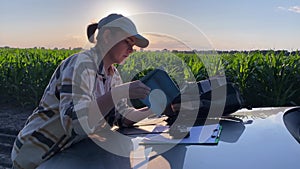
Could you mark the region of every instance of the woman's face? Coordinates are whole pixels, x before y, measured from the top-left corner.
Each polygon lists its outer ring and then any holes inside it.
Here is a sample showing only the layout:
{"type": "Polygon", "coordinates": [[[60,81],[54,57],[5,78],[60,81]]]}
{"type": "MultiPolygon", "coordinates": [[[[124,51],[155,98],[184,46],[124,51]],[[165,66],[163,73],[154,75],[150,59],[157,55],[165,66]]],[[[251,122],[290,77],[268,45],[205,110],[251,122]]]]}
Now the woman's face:
{"type": "Polygon", "coordinates": [[[134,38],[135,37],[127,37],[127,38],[122,40],[118,42],[110,49],[108,53],[108,58],[106,59],[110,59],[110,60],[112,64],[116,63],[119,64],[123,62],[127,57],[128,59],[129,54],[133,52],[134,38]]]}

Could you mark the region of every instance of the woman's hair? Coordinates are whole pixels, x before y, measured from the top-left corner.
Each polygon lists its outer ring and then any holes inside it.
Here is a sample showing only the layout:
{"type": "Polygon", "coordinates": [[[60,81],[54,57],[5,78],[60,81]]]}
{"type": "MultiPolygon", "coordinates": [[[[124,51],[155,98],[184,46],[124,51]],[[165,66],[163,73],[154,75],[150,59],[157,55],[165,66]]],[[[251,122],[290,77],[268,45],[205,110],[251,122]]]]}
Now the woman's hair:
{"type": "Polygon", "coordinates": [[[94,43],[95,41],[94,35],[96,30],[97,30],[98,26],[98,23],[95,23],[88,25],[87,30],[87,35],[89,42],[94,43]]]}
{"type": "MultiPolygon", "coordinates": [[[[97,23],[93,23],[89,25],[88,24],[87,31],[87,35],[89,42],[94,43],[95,43],[95,33],[98,28],[98,24],[97,23]]],[[[101,32],[105,30],[106,29],[112,30],[111,31],[113,35],[116,32],[121,31],[123,30],[117,27],[105,27],[107,28],[98,30],[98,35],[96,39],[98,40],[100,39],[99,34],[100,34],[100,37],[102,33],[101,32]]]]}

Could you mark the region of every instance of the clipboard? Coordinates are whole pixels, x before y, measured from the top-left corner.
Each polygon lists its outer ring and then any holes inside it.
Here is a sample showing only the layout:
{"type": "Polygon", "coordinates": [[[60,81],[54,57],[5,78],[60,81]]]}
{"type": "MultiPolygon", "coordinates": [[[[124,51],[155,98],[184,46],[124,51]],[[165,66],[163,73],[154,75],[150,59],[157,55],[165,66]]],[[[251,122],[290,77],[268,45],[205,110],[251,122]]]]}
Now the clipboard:
{"type": "Polygon", "coordinates": [[[156,145],[169,144],[190,145],[217,145],[220,139],[220,135],[222,130],[222,126],[219,124],[212,124],[210,125],[200,126],[196,126],[190,127],[190,132],[189,137],[181,139],[173,139],[168,132],[170,128],[169,126],[157,125],[147,126],[143,126],[139,128],[132,129],[128,129],[127,132],[123,132],[123,134],[131,136],[140,137],[142,138],[140,142],[138,143],[141,145],[156,145]]]}

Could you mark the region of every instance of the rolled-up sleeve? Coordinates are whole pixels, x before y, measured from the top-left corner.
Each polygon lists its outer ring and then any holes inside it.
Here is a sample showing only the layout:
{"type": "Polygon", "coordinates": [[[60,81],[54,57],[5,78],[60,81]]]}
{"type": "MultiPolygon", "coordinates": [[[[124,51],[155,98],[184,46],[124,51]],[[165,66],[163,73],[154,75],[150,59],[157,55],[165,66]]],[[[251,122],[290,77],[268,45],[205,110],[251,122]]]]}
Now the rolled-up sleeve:
{"type": "MultiPolygon", "coordinates": [[[[111,121],[116,125],[120,127],[129,127],[123,123],[125,118],[127,114],[133,111],[135,111],[135,109],[134,107],[130,107],[127,103],[129,101],[125,98],[122,98],[117,104],[116,102],[115,108],[113,113],[114,114],[110,116],[107,121],[111,121]]],[[[123,83],[122,79],[117,69],[115,69],[113,78],[112,79],[111,86],[114,87],[119,85],[123,83]]]]}

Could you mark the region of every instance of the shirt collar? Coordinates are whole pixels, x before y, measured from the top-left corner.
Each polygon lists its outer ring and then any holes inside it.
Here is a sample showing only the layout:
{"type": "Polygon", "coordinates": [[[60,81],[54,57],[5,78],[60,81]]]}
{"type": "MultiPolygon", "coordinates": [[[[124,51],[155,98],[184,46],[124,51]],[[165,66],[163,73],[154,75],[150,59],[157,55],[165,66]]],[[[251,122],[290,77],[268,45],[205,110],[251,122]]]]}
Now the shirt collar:
{"type": "Polygon", "coordinates": [[[104,68],[101,52],[94,47],[92,48],[91,49],[91,50],[94,61],[96,64],[98,68],[97,73],[103,76],[113,76],[116,70],[116,68],[112,65],[108,68],[108,72],[106,72],[106,70],[104,68]]]}

